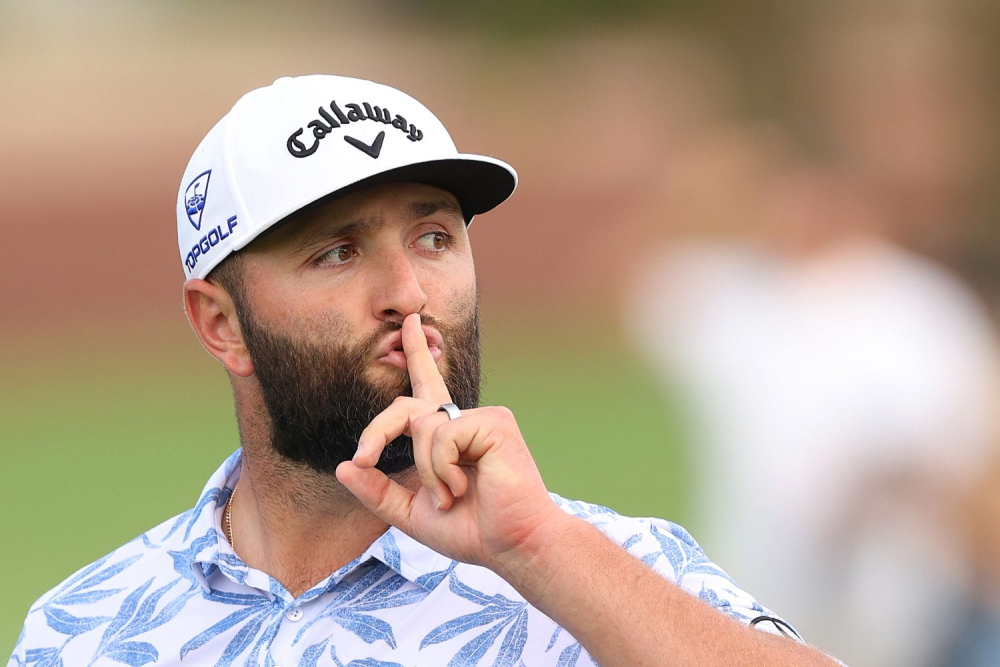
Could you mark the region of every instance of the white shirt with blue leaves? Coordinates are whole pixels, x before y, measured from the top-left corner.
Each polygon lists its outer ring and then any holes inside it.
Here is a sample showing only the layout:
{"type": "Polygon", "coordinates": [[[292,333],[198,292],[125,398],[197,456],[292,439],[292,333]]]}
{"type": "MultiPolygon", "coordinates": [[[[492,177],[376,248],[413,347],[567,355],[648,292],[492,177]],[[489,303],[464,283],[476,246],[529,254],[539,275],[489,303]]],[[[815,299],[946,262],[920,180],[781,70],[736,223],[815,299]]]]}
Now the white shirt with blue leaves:
{"type": "MultiPolygon", "coordinates": [[[[488,569],[450,560],[391,527],[360,556],[296,599],[271,577],[244,564],[233,552],[220,527],[225,505],[238,476],[241,452],[237,450],[210,479],[195,508],[164,523],[81,570],[40,598],[31,608],[8,665],[145,665],[150,663],[185,665],[331,665],[339,667],[395,667],[461,665],[589,666],[595,663],[573,637],[528,603],[501,578],[488,569]]],[[[689,592],[742,623],[796,637],[789,625],[762,607],[707,558],[685,529],[664,520],[623,517],[604,507],[552,496],[564,510],[593,524],[642,561],[689,592]]]]}

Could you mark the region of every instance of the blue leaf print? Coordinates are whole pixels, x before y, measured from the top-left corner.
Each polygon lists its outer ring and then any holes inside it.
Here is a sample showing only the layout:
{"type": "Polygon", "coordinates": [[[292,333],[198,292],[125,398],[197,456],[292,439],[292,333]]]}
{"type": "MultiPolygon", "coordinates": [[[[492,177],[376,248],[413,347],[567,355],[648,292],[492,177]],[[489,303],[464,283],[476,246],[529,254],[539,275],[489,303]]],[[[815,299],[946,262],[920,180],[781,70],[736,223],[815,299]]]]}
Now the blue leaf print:
{"type": "Polygon", "coordinates": [[[192,571],[192,564],[200,552],[214,543],[217,544],[217,537],[214,529],[210,529],[206,534],[192,541],[188,547],[182,551],[168,551],[167,553],[172,557],[174,564],[174,568],[177,573],[192,582],[197,582],[192,571]]]}
{"type": "Polygon", "coordinates": [[[262,650],[269,647],[280,627],[282,619],[282,614],[277,609],[270,619],[272,619],[268,626],[255,644],[253,649],[247,659],[245,664],[252,665],[259,665],[260,661],[259,657],[262,650]]]}
{"type": "Polygon", "coordinates": [[[198,584],[193,584],[190,588],[165,606],[153,620],[150,625],[155,628],[168,622],[176,616],[191,598],[195,595],[198,588],[198,584]]]}
{"type": "Polygon", "coordinates": [[[696,555],[692,560],[683,574],[703,574],[718,577],[729,583],[734,589],[738,587],[732,579],[722,570],[708,559],[704,554],[696,555]]]}
{"type": "Polygon", "coordinates": [[[491,623],[500,619],[513,616],[508,608],[495,605],[489,605],[482,610],[452,619],[438,626],[430,631],[421,642],[419,648],[422,649],[428,646],[446,641],[478,627],[491,623]]]}
{"type": "Polygon", "coordinates": [[[404,585],[407,580],[401,576],[389,576],[376,585],[369,589],[359,600],[359,604],[380,599],[392,594],[404,585]]]}
{"type": "Polygon", "coordinates": [[[476,664],[492,646],[503,630],[511,621],[513,617],[509,618],[485,631],[463,646],[448,663],[448,667],[463,667],[476,664]]]}
{"type": "Polygon", "coordinates": [[[527,639],[528,609],[522,609],[517,615],[513,624],[506,634],[502,643],[498,654],[492,667],[511,667],[521,658],[527,639]]]}
{"type": "Polygon", "coordinates": [[[340,625],[358,636],[367,643],[371,644],[379,640],[384,640],[391,648],[396,649],[396,642],[390,625],[385,621],[369,615],[356,614],[348,610],[338,610],[333,618],[340,625]]]}
{"type": "Polygon", "coordinates": [[[662,552],[653,552],[646,555],[641,558],[641,562],[649,567],[653,567],[656,561],[663,555],[662,552]]]}
{"type": "Polygon", "coordinates": [[[80,571],[68,579],[62,586],[60,590],[67,590],[76,583],[90,575],[104,565],[104,563],[114,555],[114,551],[104,556],[80,571]]]}
{"type": "Polygon", "coordinates": [[[623,548],[627,551],[632,550],[630,549],[641,540],[643,536],[642,532],[633,535],[629,537],[623,545],[623,548]]]}
{"type": "Polygon", "coordinates": [[[447,576],[452,572],[457,565],[457,561],[452,561],[447,569],[422,575],[418,577],[415,583],[429,591],[434,590],[443,580],[447,576]]]}
{"type": "Polygon", "coordinates": [[[672,535],[682,542],[691,546],[697,546],[697,543],[689,532],[681,526],[673,523],[669,523],[669,529],[672,535]]]}
{"type": "Polygon", "coordinates": [[[331,604],[341,605],[356,598],[382,579],[388,571],[387,567],[380,562],[372,571],[366,574],[353,583],[343,592],[335,597],[331,604]]]}
{"type": "Polygon", "coordinates": [[[45,607],[44,611],[47,623],[51,628],[62,634],[74,636],[90,631],[111,620],[111,616],[78,617],[58,608],[45,607]]]}
{"type": "Polygon", "coordinates": [[[423,589],[411,589],[380,600],[376,599],[366,603],[363,600],[355,604],[350,605],[350,610],[358,612],[365,611],[374,611],[384,609],[401,607],[421,601],[429,595],[429,592],[423,589]]]}
{"type": "Polygon", "coordinates": [[[80,604],[90,604],[112,596],[124,590],[122,587],[117,589],[107,589],[74,593],[68,593],[57,597],[50,601],[49,604],[66,606],[80,604]]]}
{"type": "Polygon", "coordinates": [[[121,634],[121,638],[127,638],[132,637],[147,631],[153,627],[149,622],[157,605],[166,592],[172,588],[176,583],[183,580],[179,578],[174,580],[158,589],[148,596],[142,603],[138,611],[133,620],[125,630],[121,634]]]}
{"type": "Polygon", "coordinates": [[[582,648],[581,643],[577,642],[563,649],[560,655],[557,663],[557,667],[574,667],[576,664],[582,652],[582,648]]]}
{"type": "Polygon", "coordinates": [[[134,667],[154,662],[159,659],[159,655],[156,649],[150,644],[146,642],[121,642],[116,644],[114,648],[104,654],[111,659],[134,667]]]}
{"type": "Polygon", "coordinates": [[[220,602],[225,604],[241,606],[258,606],[269,603],[265,597],[259,593],[237,593],[219,590],[213,590],[207,597],[213,602],[220,602]]]}
{"type": "Polygon", "coordinates": [[[93,587],[111,578],[125,570],[141,558],[141,554],[137,554],[121,561],[91,576],[70,590],[69,592],[78,592],[85,589],[93,587]]]}
{"type": "Polygon", "coordinates": [[[562,626],[557,626],[551,637],[546,649],[546,653],[547,652],[552,649],[556,642],[562,630],[562,626]]]}
{"type": "Polygon", "coordinates": [[[139,601],[151,585],[154,579],[150,578],[145,583],[128,595],[120,608],[118,613],[106,630],[102,638],[98,647],[97,655],[100,655],[113,636],[117,634],[134,615],[139,603],[139,601]]]}
{"type": "Polygon", "coordinates": [[[586,519],[595,515],[617,515],[617,512],[601,505],[592,504],[577,500],[568,500],[555,495],[554,499],[562,508],[577,517],[586,519]]]}
{"type": "Polygon", "coordinates": [[[660,532],[655,525],[651,527],[651,532],[661,546],[662,552],[670,564],[676,578],[679,582],[682,573],[686,569],[688,562],[688,553],[684,546],[673,535],[667,536],[660,532]]]}
{"type": "MultiPolygon", "coordinates": [[[[399,663],[383,661],[371,657],[367,658],[350,660],[346,667],[405,667],[399,663]]],[[[345,666],[339,659],[337,655],[335,646],[331,646],[331,656],[334,662],[337,667],[345,667],[345,666]]]]}
{"type": "Polygon", "coordinates": [[[727,611],[731,604],[727,599],[720,598],[716,590],[708,587],[703,583],[698,595],[699,599],[720,610],[727,611]]]}
{"type": "Polygon", "coordinates": [[[382,539],[385,564],[398,573],[401,568],[401,557],[399,549],[390,530],[382,539]]]}
{"type": "Polygon", "coordinates": [[[452,574],[449,579],[449,588],[455,594],[467,600],[483,606],[490,604],[498,596],[489,596],[462,583],[456,575],[452,574]]]}
{"type": "Polygon", "coordinates": [[[270,577],[269,582],[269,591],[273,598],[283,598],[288,591],[276,580],[270,577]]]}
{"type": "Polygon", "coordinates": [[[373,571],[365,575],[342,593],[338,595],[312,620],[300,629],[292,643],[297,643],[314,624],[326,618],[334,618],[336,622],[370,643],[381,638],[395,649],[395,639],[387,623],[383,629],[384,621],[358,612],[381,610],[405,606],[420,601],[428,595],[428,591],[421,589],[411,589],[385,597],[385,591],[396,591],[406,585],[406,580],[380,563],[373,571]],[[373,595],[377,591],[382,591],[380,596],[373,595]],[[339,620],[351,617],[345,622],[339,620]]]}
{"type": "Polygon", "coordinates": [[[59,655],[59,649],[55,647],[44,647],[46,648],[30,649],[26,650],[26,664],[35,663],[42,663],[50,661],[59,655]]]}
{"type": "Polygon", "coordinates": [[[263,618],[259,616],[248,622],[238,631],[225,650],[217,665],[222,666],[231,665],[236,658],[240,655],[248,648],[259,631],[263,623],[263,618]]]}
{"type": "Polygon", "coordinates": [[[240,609],[226,617],[187,642],[181,648],[180,655],[182,660],[191,651],[199,648],[212,639],[239,623],[254,615],[260,613],[260,606],[249,606],[240,609]]]}
{"type": "Polygon", "coordinates": [[[321,643],[310,646],[304,652],[301,658],[299,667],[317,667],[318,661],[325,650],[330,638],[328,637],[321,642],[321,643]]]}
{"type": "MultiPolygon", "coordinates": [[[[177,517],[175,522],[165,536],[162,538],[161,543],[164,542],[176,532],[185,521],[189,520],[192,510],[188,510],[177,517]]],[[[144,541],[150,546],[154,546],[144,535],[143,536],[144,541]]]]}
{"type": "Polygon", "coordinates": [[[228,553],[220,553],[218,556],[219,563],[226,566],[233,570],[245,568],[245,563],[235,555],[228,553]]]}
{"type": "Polygon", "coordinates": [[[60,656],[61,648],[51,647],[37,649],[29,649],[26,653],[26,660],[23,665],[34,664],[38,667],[61,667],[63,663],[60,656]]]}
{"type": "MultiPolygon", "coordinates": [[[[191,512],[189,522],[184,535],[184,540],[187,541],[190,537],[191,531],[198,521],[202,512],[207,505],[211,503],[217,503],[223,491],[222,489],[216,488],[212,488],[205,493],[199,500],[197,504],[191,512]]],[[[228,492],[230,490],[224,489],[228,492]]]]}
{"type": "Polygon", "coordinates": [[[218,563],[214,564],[228,577],[242,584],[245,583],[245,579],[247,574],[247,566],[237,557],[227,553],[220,553],[218,556],[218,563]]]}
{"type": "Polygon", "coordinates": [[[190,590],[184,593],[165,607],[155,619],[150,621],[156,606],[163,595],[182,579],[178,578],[155,591],[143,601],[134,614],[139,599],[152,583],[152,579],[131,594],[123,604],[118,615],[105,632],[94,658],[105,656],[129,664],[147,664],[146,656],[150,655],[145,642],[127,642],[126,640],[156,628],[173,618],[193,595],[190,590]],[[141,662],[134,663],[129,660],[137,660],[141,662]]]}

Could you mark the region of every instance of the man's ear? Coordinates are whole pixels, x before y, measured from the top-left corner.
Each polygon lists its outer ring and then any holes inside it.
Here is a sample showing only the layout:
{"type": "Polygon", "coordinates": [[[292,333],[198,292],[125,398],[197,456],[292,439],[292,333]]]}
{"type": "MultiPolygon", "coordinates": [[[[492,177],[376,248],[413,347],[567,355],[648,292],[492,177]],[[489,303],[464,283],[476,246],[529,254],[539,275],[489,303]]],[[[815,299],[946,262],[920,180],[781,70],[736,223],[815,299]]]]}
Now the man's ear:
{"type": "Polygon", "coordinates": [[[222,288],[202,279],[189,279],[183,286],[185,309],[190,323],[204,348],[221,362],[231,374],[242,377],[253,375],[254,369],[241,333],[234,303],[230,295],[222,288]]]}

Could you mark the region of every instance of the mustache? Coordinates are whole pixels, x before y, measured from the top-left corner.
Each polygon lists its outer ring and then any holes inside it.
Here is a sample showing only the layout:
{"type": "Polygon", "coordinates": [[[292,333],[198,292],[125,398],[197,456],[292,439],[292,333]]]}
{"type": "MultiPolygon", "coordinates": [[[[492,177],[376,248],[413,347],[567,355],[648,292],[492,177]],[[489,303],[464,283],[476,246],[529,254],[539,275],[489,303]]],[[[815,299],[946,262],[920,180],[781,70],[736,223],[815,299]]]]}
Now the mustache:
{"type": "MultiPolygon", "coordinates": [[[[374,332],[361,342],[360,348],[363,352],[364,358],[371,358],[375,353],[376,348],[384,340],[387,335],[394,333],[402,329],[402,322],[389,321],[385,321],[378,326],[374,332]]],[[[442,322],[433,316],[420,314],[420,324],[432,327],[440,333],[445,341],[449,340],[454,328],[442,322]]]]}

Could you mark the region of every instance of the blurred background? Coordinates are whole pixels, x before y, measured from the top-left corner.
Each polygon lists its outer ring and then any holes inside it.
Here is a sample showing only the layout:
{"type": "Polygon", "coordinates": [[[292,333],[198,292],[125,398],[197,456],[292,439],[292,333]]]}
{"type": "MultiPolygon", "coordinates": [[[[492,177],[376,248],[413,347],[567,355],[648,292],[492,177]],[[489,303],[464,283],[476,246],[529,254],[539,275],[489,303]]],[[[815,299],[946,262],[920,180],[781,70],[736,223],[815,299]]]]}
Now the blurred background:
{"type": "Polygon", "coordinates": [[[285,75],[324,72],[372,78],[410,92],[438,114],[462,151],[491,153],[515,165],[522,181],[513,199],[472,226],[484,310],[485,401],[513,408],[551,491],[638,515],[664,516],[688,527],[713,559],[763,603],[791,621],[807,639],[855,666],[1000,664],[1000,358],[996,339],[1000,299],[1000,5],[987,0],[803,1],[511,0],[505,3],[385,0],[361,3],[113,2],[0,2],[0,533],[4,594],[0,600],[0,654],[12,648],[30,602],[81,566],[193,504],[209,475],[238,444],[228,381],[190,332],[183,313],[173,204],[184,165],[200,139],[243,93],[285,75]]]}

